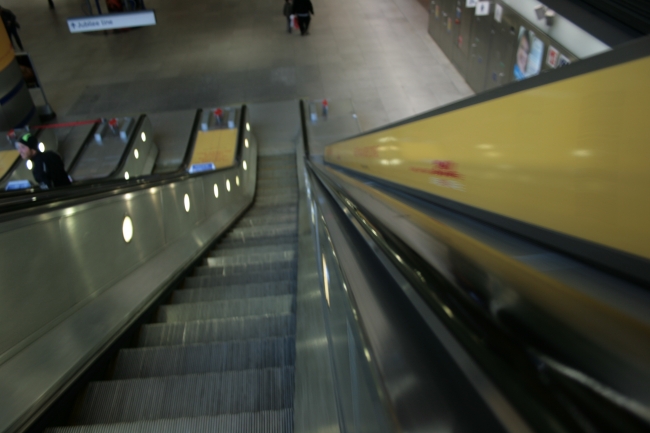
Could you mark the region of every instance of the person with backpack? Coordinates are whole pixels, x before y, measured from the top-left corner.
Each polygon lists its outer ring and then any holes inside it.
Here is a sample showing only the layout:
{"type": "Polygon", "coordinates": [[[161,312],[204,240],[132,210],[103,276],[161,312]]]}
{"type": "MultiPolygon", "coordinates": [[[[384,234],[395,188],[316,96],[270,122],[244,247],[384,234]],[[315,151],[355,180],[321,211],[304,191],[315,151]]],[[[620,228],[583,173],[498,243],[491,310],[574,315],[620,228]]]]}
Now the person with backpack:
{"type": "Polygon", "coordinates": [[[302,36],[310,34],[308,31],[311,18],[309,14],[314,15],[313,7],[310,0],[294,0],[293,7],[293,14],[297,16],[299,26],[302,36]]]}

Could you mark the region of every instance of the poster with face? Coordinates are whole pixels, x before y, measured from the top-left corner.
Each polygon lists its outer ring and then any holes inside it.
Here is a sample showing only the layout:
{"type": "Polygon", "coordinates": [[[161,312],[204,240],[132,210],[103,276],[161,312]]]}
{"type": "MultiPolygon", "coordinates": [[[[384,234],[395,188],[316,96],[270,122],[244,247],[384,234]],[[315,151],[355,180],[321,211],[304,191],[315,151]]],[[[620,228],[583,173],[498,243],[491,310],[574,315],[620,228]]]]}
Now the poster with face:
{"type": "Polygon", "coordinates": [[[541,68],[544,50],[544,44],[541,40],[537,38],[533,32],[521,26],[518,39],[518,45],[513,73],[516,80],[521,80],[539,74],[541,68]]]}

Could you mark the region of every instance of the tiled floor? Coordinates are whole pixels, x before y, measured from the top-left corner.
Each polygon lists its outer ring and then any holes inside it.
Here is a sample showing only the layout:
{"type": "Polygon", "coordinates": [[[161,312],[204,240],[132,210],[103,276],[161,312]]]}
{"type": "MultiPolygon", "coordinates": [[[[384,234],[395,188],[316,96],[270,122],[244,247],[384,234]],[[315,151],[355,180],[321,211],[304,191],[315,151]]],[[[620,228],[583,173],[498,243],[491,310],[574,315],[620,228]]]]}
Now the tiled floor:
{"type": "Polygon", "coordinates": [[[81,15],[86,0],[54,0],[57,10],[49,11],[46,0],[5,0],[1,3],[18,15],[24,45],[31,54],[51,103],[61,118],[146,112],[150,113],[249,102],[283,101],[304,97],[351,101],[364,131],[472,95],[471,90],[427,34],[427,12],[417,0],[312,0],[316,14],[312,20],[311,35],[304,37],[286,33],[281,0],[146,0],[146,5],[156,11],[158,25],[119,34],[72,35],[68,31],[65,18],[81,15]]]}

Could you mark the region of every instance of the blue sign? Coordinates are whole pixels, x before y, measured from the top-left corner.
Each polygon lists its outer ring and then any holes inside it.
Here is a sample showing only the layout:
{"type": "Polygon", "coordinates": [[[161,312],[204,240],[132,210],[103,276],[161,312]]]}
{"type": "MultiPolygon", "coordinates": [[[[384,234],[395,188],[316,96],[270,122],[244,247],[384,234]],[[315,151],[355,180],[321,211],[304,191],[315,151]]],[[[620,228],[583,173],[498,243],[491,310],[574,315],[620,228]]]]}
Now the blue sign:
{"type": "Polygon", "coordinates": [[[203,163],[193,164],[188,170],[190,174],[216,170],[215,164],[211,162],[209,163],[203,163]]]}

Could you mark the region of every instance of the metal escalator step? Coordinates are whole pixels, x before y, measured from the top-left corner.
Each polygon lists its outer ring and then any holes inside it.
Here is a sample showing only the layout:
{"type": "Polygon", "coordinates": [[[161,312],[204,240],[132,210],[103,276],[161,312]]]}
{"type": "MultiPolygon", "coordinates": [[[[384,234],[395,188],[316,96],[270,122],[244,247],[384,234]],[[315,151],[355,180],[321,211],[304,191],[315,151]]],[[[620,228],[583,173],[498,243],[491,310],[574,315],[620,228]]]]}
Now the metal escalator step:
{"type": "Polygon", "coordinates": [[[289,314],[295,311],[294,295],[281,295],[272,297],[248,298],[186,304],[163,305],[158,309],[157,322],[162,323],[186,322],[199,320],[220,319],[232,317],[239,317],[273,315],[289,314]]]}
{"type": "MultiPolygon", "coordinates": [[[[297,245],[292,242],[290,243],[282,244],[278,244],[256,247],[253,251],[260,254],[267,253],[272,253],[289,251],[296,252],[297,250],[297,245]]],[[[209,257],[215,258],[222,257],[231,257],[250,254],[251,250],[250,248],[232,248],[227,250],[223,250],[218,247],[209,253],[209,257]]]]}
{"type": "Polygon", "coordinates": [[[247,227],[235,228],[229,232],[228,236],[235,237],[256,237],[279,236],[296,232],[297,228],[297,224],[293,223],[286,223],[282,224],[278,224],[265,226],[247,227]]]}
{"type": "Polygon", "coordinates": [[[291,243],[297,244],[297,233],[293,233],[281,236],[276,236],[252,238],[224,238],[217,247],[222,250],[227,249],[240,249],[248,247],[252,247],[291,243]]]}
{"type": "Polygon", "coordinates": [[[229,342],[180,346],[128,349],[124,349],[119,352],[112,380],[194,374],[240,370],[272,368],[291,366],[295,365],[295,341],[293,337],[258,340],[241,340],[229,342]]]}
{"type": "Polygon", "coordinates": [[[286,223],[287,224],[292,223],[296,223],[297,219],[297,213],[288,213],[286,214],[271,214],[262,216],[252,217],[244,217],[237,223],[236,227],[250,227],[255,226],[286,223]]]}
{"type": "Polygon", "coordinates": [[[206,417],[190,417],[130,422],[126,423],[101,424],[48,428],[44,433],[186,433],[190,432],[195,433],[293,433],[293,409],[287,409],[273,411],[247,412],[206,417]]]}
{"type": "Polygon", "coordinates": [[[226,286],[232,284],[262,283],[296,278],[296,271],[294,267],[290,269],[255,272],[251,272],[242,274],[226,275],[211,275],[186,277],[184,285],[187,288],[200,288],[218,286],[226,286]]]}
{"type": "Polygon", "coordinates": [[[196,321],[180,323],[151,324],[145,325],[141,328],[138,343],[138,347],[166,346],[175,345],[185,345],[223,341],[265,338],[290,336],[295,334],[295,315],[283,315],[242,317],[196,321]]]}
{"type": "Polygon", "coordinates": [[[240,274],[244,272],[254,272],[271,271],[292,268],[296,268],[296,258],[292,251],[288,251],[283,253],[264,253],[256,255],[252,252],[250,258],[242,255],[229,257],[209,257],[206,259],[207,265],[196,268],[196,275],[229,275],[240,274]]]}
{"type": "Polygon", "coordinates": [[[293,366],[269,369],[236,371],[155,378],[135,379],[99,382],[90,382],[74,424],[93,424],[197,416],[201,416],[291,408],[293,404],[294,376],[293,366]]]}
{"type": "Polygon", "coordinates": [[[271,296],[295,293],[296,287],[296,281],[295,280],[289,280],[264,283],[256,283],[237,285],[231,285],[224,287],[220,287],[197,289],[181,289],[173,292],[171,300],[171,304],[177,304],[203,302],[230,299],[271,296]]]}
{"type": "Polygon", "coordinates": [[[248,265],[291,262],[297,259],[295,249],[289,249],[291,250],[264,252],[257,250],[252,251],[248,254],[242,255],[232,255],[217,257],[207,257],[207,265],[211,267],[216,267],[238,265],[248,265]]]}
{"type": "Polygon", "coordinates": [[[296,214],[297,212],[297,202],[296,204],[288,205],[275,210],[271,211],[267,208],[257,208],[254,203],[253,206],[246,214],[247,217],[263,215],[267,215],[287,213],[296,214]]]}

